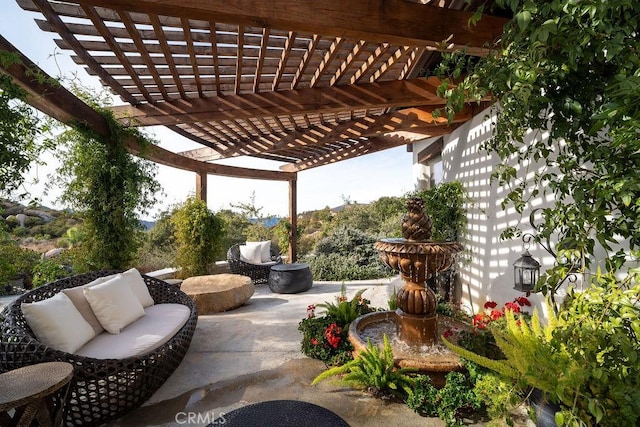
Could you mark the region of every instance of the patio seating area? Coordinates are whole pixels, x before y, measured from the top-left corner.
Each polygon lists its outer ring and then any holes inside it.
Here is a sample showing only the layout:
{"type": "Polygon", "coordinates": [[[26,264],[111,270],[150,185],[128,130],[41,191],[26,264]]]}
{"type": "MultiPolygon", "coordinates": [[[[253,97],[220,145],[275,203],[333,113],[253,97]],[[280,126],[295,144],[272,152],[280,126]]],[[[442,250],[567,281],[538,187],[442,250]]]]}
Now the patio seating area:
{"type": "MultiPolygon", "coordinates": [[[[301,334],[297,329],[298,323],[305,317],[307,305],[333,300],[340,291],[341,284],[336,282],[315,282],[310,290],[297,294],[273,294],[267,286],[256,287],[256,292],[246,304],[231,311],[210,315],[201,315],[190,347],[182,363],[162,387],[140,408],[131,412],[109,426],[128,426],[145,419],[145,425],[178,425],[191,414],[200,415],[201,425],[205,425],[224,414],[253,403],[281,399],[305,401],[326,408],[341,417],[351,426],[378,426],[389,425],[399,418],[405,426],[441,426],[445,423],[436,418],[424,418],[411,411],[405,404],[375,398],[363,392],[328,382],[310,386],[312,379],[326,368],[321,361],[306,357],[300,351],[301,334]]],[[[399,277],[371,281],[347,282],[347,292],[350,297],[362,289],[367,289],[363,295],[371,300],[373,306],[386,307],[389,296],[401,282],[399,277]]]]}

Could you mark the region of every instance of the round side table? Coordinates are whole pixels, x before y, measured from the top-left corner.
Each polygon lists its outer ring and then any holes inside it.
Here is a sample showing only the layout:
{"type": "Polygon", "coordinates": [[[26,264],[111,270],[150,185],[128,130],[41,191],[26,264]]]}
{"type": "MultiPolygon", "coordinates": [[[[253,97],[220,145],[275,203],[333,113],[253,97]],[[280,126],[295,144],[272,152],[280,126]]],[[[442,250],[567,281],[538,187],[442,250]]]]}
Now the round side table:
{"type": "Polygon", "coordinates": [[[62,424],[63,409],[69,382],[73,376],[73,366],[65,362],[47,362],[34,365],[27,366],[0,374],[0,425],[8,425],[29,426],[35,420],[42,426],[58,426],[62,424]],[[13,415],[9,414],[14,409],[13,415]]]}

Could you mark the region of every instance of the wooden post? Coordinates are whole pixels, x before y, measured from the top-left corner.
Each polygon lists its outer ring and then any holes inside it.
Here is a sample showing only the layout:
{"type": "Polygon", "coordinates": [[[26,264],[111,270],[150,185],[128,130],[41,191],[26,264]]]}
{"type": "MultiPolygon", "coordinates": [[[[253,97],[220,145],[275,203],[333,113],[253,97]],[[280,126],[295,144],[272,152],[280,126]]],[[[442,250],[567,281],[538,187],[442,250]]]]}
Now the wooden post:
{"type": "Polygon", "coordinates": [[[288,252],[289,262],[294,263],[297,259],[297,178],[297,174],[296,178],[289,180],[289,213],[291,228],[289,235],[289,250],[288,252]]]}
{"type": "Polygon", "coordinates": [[[196,199],[203,200],[206,204],[207,200],[207,173],[203,171],[196,171],[196,199]]]}

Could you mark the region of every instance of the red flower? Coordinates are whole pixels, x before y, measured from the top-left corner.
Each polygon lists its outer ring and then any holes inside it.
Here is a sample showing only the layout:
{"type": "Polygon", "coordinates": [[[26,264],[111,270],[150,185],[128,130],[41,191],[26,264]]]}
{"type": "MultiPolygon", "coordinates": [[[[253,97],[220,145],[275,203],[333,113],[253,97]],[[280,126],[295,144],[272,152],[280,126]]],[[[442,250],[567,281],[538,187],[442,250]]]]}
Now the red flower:
{"type": "Polygon", "coordinates": [[[311,340],[311,344],[316,345],[318,344],[318,340],[316,338],[312,338],[311,340]]]}
{"type": "Polygon", "coordinates": [[[473,326],[479,329],[485,329],[490,319],[485,313],[479,313],[475,315],[473,319],[473,326]]]}
{"type": "Polygon", "coordinates": [[[341,340],[340,334],[342,333],[342,329],[335,323],[331,323],[325,330],[324,334],[329,344],[334,348],[338,348],[339,344],[341,340]]]}
{"type": "Polygon", "coordinates": [[[503,312],[496,310],[492,310],[489,316],[492,321],[494,321],[502,317],[504,314],[503,312]]]}
{"type": "Polygon", "coordinates": [[[515,303],[516,301],[521,307],[524,306],[531,306],[531,304],[529,300],[525,297],[519,297],[515,299],[515,303]]]}
{"type": "Polygon", "coordinates": [[[520,305],[516,304],[518,303],[509,302],[507,303],[505,303],[505,312],[506,310],[510,310],[515,314],[520,313],[520,305]]]}
{"type": "Polygon", "coordinates": [[[497,303],[493,301],[487,301],[486,303],[485,301],[484,308],[487,309],[494,309],[497,305],[497,303]]]}

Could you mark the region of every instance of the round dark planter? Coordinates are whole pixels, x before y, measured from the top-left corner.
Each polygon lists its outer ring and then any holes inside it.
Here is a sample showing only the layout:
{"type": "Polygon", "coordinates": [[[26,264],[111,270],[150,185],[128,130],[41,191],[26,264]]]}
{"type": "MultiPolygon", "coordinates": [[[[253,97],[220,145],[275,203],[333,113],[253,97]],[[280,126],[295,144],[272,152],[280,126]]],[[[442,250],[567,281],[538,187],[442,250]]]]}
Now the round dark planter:
{"type": "Polygon", "coordinates": [[[268,284],[271,291],[275,293],[292,294],[306,291],[310,289],[312,285],[312,275],[308,265],[301,263],[295,263],[291,264],[278,264],[271,267],[268,280],[268,284]]]}
{"type": "Polygon", "coordinates": [[[555,413],[561,410],[559,405],[554,403],[548,402],[543,392],[537,389],[533,389],[530,394],[529,399],[530,405],[535,409],[536,417],[536,427],[556,427],[557,425],[555,421],[555,413]]]}

